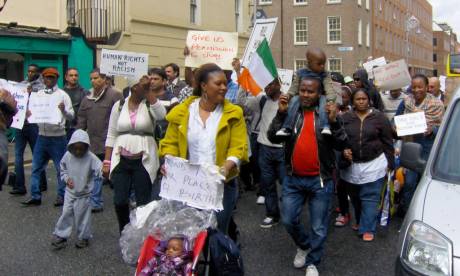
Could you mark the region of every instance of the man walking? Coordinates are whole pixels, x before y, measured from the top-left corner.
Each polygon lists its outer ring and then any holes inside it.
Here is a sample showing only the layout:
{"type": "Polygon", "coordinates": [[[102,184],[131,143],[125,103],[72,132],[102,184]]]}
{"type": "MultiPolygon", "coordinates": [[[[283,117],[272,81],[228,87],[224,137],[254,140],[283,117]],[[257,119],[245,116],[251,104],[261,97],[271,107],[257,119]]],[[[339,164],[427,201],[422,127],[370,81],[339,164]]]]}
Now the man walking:
{"type": "Polygon", "coordinates": [[[345,131],[336,115],[337,111],[336,105],[325,105],[332,135],[321,135],[319,117],[320,79],[309,77],[301,79],[299,90],[299,100],[301,104],[295,114],[295,123],[292,133],[284,137],[275,135],[282,127],[284,120],[287,116],[288,104],[288,96],[282,95],[279,100],[279,109],[268,132],[268,137],[273,144],[285,143],[285,155],[287,175],[284,180],[282,190],[282,222],[298,248],[294,261],[294,267],[299,268],[306,267],[306,276],[313,276],[319,275],[316,267],[320,262],[324,249],[324,245],[327,237],[328,221],[328,212],[334,188],[332,177],[333,170],[335,166],[335,154],[334,149],[341,151],[348,141],[345,131]],[[300,221],[303,206],[308,198],[310,225],[308,232],[300,221]]]}
{"type": "Polygon", "coordinates": [[[66,122],[66,130],[67,140],[69,141],[72,135],[76,128],[79,108],[83,98],[89,94],[89,91],[80,86],[79,81],[79,74],[76,68],[69,68],[65,75],[66,84],[63,90],[67,93],[71,100],[72,104],[75,114],[74,119],[66,122]]]}
{"type": "MultiPolygon", "coordinates": [[[[112,88],[107,86],[105,78],[105,75],[100,73],[99,69],[97,68],[91,71],[90,77],[92,88],[91,94],[83,98],[78,114],[77,127],[78,129],[82,129],[87,131],[91,142],[90,149],[102,162],[105,156],[105,142],[107,135],[109,120],[112,107],[118,101],[123,98],[123,95],[112,88]]],[[[102,178],[96,178],[91,198],[92,210],[94,212],[98,212],[103,211],[102,186],[102,178]]]]}
{"type": "MultiPolygon", "coordinates": [[[[58,188],[56,200],[54,206],[62,206],[65,192],[65,185],[60,178],[60,162],[62,157],[66,151],[67,141],[65,133],[65,124],[66,120],[72,120],[74,115],[71,100],[66,92],[58,88],[56,84],[60,73],[54,68],[48,68],[43,71],[42,75],[44,79],[45,88],[37,92],[37,96],[48,97],[50,101],[59,103],[57,107],[62,115],[61,121],[57,124],[43,123],[38,123],[39,135],[34,148],[32,164],[31,187],[31,198],[23,203],[24,205],[31,206],[41,205],[40,177],[47,165],[50,158],[52,159],[56,170],[58,188]]],[[[31,115],[30,110],[27,115],[31,115]]]]}

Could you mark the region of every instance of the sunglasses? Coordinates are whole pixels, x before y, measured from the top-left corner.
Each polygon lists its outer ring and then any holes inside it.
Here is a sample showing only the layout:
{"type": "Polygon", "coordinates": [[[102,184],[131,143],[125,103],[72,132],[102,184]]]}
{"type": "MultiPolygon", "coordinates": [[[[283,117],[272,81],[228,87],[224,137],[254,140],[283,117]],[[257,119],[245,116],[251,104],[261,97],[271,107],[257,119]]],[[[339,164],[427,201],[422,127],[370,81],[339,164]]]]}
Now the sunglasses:
{"type": "Polygon", "coordinates": [[[360,81],[360,78],[354,78],[354,81],[360,81]]]}

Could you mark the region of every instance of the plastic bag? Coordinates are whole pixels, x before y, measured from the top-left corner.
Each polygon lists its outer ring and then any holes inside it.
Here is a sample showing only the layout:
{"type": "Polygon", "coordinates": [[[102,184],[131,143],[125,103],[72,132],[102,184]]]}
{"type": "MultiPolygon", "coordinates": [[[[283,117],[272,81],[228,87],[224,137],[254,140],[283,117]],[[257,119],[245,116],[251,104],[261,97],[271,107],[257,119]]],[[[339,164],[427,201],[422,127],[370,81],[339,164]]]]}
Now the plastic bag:
{"type": "Polygon", "coordinates": [[[200,232],[210,227],[216,229],[217,223],[215,212],[206,210],[195,209],[177,201],[163,199],[159,201],[154,201],[144,206],[134,209],[130,215],[130,223],[125,226],[119,241],[121,249],[123,260],[130,265],[136,265],[142,245],[146,237],[150,235],[159,240],[166,240],[173,236],[180,235],[184,235],[192,239],[200,232]]]}

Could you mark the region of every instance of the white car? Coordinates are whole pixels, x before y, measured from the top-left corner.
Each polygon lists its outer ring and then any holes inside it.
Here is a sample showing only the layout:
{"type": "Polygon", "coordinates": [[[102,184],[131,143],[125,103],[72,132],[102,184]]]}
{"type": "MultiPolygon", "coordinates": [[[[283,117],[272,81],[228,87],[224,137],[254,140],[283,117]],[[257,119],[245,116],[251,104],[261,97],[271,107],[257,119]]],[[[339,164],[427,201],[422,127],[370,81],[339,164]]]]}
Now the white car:
{"type": "Polygon", "coordinates": [[[460,87],[456,92],[450,104],[436,138],[428,161],[421,160],[421,145],[412,143],[404,143],[401,153],[401,162],[402,166],[421,173],[422,177],[419,183],[400,231],[398,247],[398,256],[396,264],[396,275],[460,275],[460,87]]]}

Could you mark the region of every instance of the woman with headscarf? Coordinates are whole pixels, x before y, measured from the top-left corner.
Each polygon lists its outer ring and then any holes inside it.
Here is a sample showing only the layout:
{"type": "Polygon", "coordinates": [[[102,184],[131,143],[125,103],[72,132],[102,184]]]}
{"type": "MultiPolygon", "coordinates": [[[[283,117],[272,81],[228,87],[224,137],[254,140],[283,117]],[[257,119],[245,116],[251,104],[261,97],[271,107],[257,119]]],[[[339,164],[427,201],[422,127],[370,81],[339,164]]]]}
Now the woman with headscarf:
{"type": "Polygon", "coordinates": [[[383,111],[384,108],[382,100],[380,95],[378,91],[374,85],[370,83],[367,71],[364,69],[359,69],[353,74],[353,78],[354,82],[353,84],[356,89],[358,89],[365,88],[368,93],[370,98],[371,104],[371,106],[380,111],[383,111]]]}

